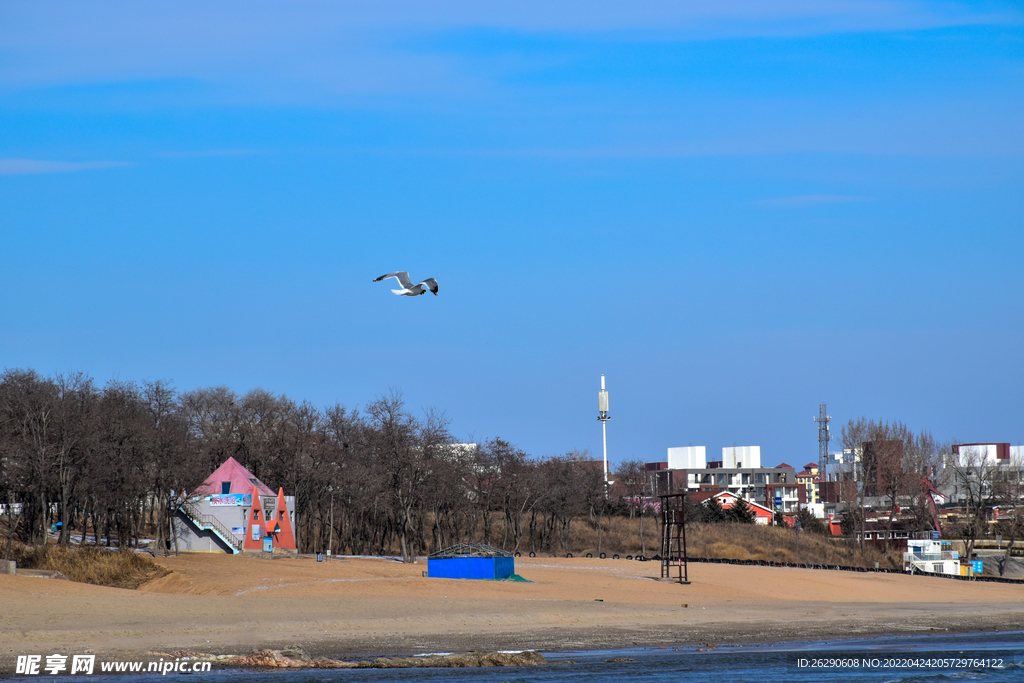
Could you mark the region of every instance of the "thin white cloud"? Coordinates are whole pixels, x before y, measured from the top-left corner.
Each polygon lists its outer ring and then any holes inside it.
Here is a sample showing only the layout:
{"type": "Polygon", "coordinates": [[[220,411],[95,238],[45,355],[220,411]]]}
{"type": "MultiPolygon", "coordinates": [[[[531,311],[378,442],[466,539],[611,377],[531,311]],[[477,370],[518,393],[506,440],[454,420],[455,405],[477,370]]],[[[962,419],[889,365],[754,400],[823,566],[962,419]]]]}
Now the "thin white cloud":
{"type": "Polygon", "coordinates": [[[207,4],[105,0],[62,4],[58,13],[50,4],[0,1],[0,53],[0,90],[193,79],[235,99],[324,101],[340,95],[449,93],[479,87],[466,72],[464,60],[450,52],[408,47],[411,39],[440,32],[470,29],[595,36],[634,41],[675,39],[680,40],[759,36],[816,35],[834,33],[911,30],[984,23],[1021,23],[1021,12],[962,3],[909,0],[731,0],[701,3],[660,0],[632,3],[609,0],[524,0],[504,4],[474,0],[354,0],[347,2],[317,0],[288,4],[255,0],[228,0],[207,4]]]}
{"type": "Polygon", "coordinates": [[[815,195],[807,195],[783,197],[760,201],[759,204],[767,206],[784,207],[798,207],[850,203],[871,201],[871,198],[858,196],[842,195],[830,195],[819,194],[815,195]]]}
{"type": "Polygon", "coordinates": [[[0,158],[0,175],[26,175],[75,172],[80,171],[106,169],[124,167],[132,165],[126,162],[104,161],[74,162],[8,158],[0,158]]]}

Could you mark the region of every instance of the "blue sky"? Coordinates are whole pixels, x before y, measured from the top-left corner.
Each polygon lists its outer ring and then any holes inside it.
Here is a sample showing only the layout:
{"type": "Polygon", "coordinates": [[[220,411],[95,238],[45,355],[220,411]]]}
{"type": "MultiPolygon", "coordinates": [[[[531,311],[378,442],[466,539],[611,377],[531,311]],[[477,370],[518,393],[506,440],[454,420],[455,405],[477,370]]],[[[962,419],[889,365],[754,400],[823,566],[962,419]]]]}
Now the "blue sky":
{"type": "Polygon", "coordinates": [[[1024,443],[1024,15],[1016,3],[867,1],[667,3],[271,2],[0,2],[0,289],[0,367],[89,372],[99,381],[169,379],[181,390],[224,384],[241,393],[258,386],[323,406],[339,402],[354,408],[398,388],[412,409],[443,408],[459,439],[507,438],[537,456],[602,447],[596,393],[603,372],[611,392],[610,459],[660,460],[669,446],[760,445],[766,464],[815,460],[817,404],[827,401],[835,426],[858,416],[900,420],[943,439],[1024,443]],[[439,279],[440,297],[397,298],[372,278],[395,269],[439,279]]]}

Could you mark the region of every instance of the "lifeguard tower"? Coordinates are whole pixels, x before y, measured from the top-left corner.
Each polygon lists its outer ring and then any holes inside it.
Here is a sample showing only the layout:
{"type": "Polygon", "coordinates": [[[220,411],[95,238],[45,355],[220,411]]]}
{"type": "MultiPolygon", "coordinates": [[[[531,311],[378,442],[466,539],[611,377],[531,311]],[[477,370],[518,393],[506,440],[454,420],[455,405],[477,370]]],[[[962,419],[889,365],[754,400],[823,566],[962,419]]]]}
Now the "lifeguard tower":
{"type": "Polygon", "coordinates": [[[661,495],[662,533],[661,564],[661,578],[682,584],[689,584],[688,575],[688,563],[686,546],[685,513],[685,493],[661,495]]]}

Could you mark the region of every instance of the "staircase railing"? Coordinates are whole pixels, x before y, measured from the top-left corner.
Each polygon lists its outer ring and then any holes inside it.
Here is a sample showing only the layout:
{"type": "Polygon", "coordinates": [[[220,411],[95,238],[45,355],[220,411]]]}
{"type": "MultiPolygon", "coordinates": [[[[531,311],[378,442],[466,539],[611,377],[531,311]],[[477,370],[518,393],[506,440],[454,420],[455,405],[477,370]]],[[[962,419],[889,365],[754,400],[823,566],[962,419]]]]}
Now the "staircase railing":
{"type": "Polygon", "coordinates": [[[211,515],[204,514],[190,501],[186,501],[178,508],[183,511],[195,524],[201,528],[214,531],[224,541],[228,544],[234,554],[242,552],[242,542],[236,538],[234,534],[215,517],[211,515]]]}

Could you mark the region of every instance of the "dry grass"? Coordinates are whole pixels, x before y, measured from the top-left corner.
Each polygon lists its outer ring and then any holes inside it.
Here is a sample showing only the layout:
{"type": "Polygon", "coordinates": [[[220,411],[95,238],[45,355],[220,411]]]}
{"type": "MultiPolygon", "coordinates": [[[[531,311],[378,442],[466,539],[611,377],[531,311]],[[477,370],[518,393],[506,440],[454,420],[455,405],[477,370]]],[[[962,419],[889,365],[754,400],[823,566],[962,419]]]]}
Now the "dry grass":
{"type": "Polygon", "coordinates": [[[104,586],[133,589],[147,581],[167,575],[171,571],[154,562],[150,557],[130,551],[112,551],[90,548],[71,548],[60,546],[26,546],[14,545],[11,558],[17,561],[19,568],[59,571],[70,580],[78,582],[104,586]]]}
{"type": "MultiPolygon", "coordinates": [[[[620,517],[612,517],[610,525],[607,519],[602,519],[601,542],[599,547],[597,526],[585,518],[572,521],[570,528],[570,540],[567,549],[576,556],[584,555],[589,552],[596,556],[602,551],[608,554],[635,555],[644,552],[649,556],[660,552],[660,521],[656,518],[647,515],[643,522],[645,544],[642,549],[639,532],[640,526],[638,518],[632,519],[620,517]]],[[[561,555],[565,552],[560,543],[560,537],[556,530],[551,548],[535,548],[538,553],[561,555]]],[[[493,544],[501,547],[504,524],[503,519],[495,518],[493,525],[493,544]]],[[[528,538],[524,538],[520,546],[520,550],[524,555],[532,549],[528,538]]]]}
{"type": "MultiPolygon", "coordinates": [[[[713,524],[691,523],[687,525],[688,556],[696,558],[768,561],[783,563],[836,565],[873,568],[877,561],[882,568],[902,568],[902,555],[896,551],[884,556],[879,549],[869,545],[862,555],[858,547],[851,541],[778,527],[725,523],[713,524]]],[[[589,552],[596,556],[601,552],[608,554],[637,555],[643,552],[649,557],[660,553],[660,519],[649,517],[644,520],[644,547],[640,546],[639,519],[614,517],[609,527],[605,519],[599,551],[597,527],[587,518],[572,522],[569,551],[578,557],[589,552]]],[[[501,544],[502,522],[496,519],[494,525],[494,539],[496,546],[501,544]]],[[[561,555],[564,551],[556,542],[552,550],[537,548],[538,553],[545,552],[561,555]]],[[[531,548],[525,539],[520,549],[525,555],[531,548]]]]}
{"type": "Polygon", "coordinates": [[[844,539],[836,539],[786,528],[726,523],[722,524],[688,524],[688,553],[694,557],[833,565],[863,567],[874,567],[875,561],[883,568],[902,568],[902,557],[900,552],[890,552],[887,557],[876,547],[868,545],[862,554],[856,544],[844,539]]]}

